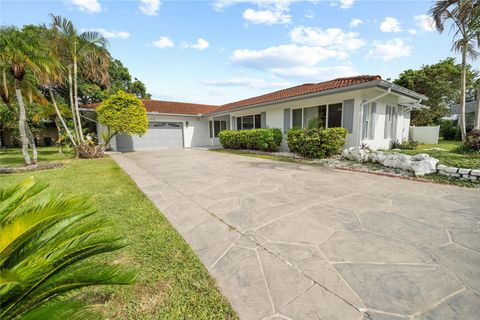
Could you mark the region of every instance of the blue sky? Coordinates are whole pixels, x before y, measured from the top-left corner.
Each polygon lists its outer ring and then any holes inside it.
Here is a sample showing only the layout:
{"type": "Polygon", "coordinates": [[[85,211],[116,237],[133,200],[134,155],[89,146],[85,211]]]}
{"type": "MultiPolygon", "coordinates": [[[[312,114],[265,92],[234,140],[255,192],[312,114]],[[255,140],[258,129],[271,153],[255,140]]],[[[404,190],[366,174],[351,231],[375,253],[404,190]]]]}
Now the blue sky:
{"type": "Polygon", "coordinates": [[[426,14],[433,1],[395,1],[329,0],[325,1],[263,0],[164,1],[152,0],[66,0],[46,1],[0,0],[0,20],[2,25],[21,25],[32,23],[49,23],[49,13],[61,15],[73,21],[79,30],[93,29],[101,31],[109,39],[109,51],[128,67],[132,75],[142,80],[156,99],[220,104],[307,82],[319,82],[338,77],[362,74],[379,74],[384,78],[396,78],[403,70],[433,63],[452,55],[450,34],[437,34],[426,14]]]}

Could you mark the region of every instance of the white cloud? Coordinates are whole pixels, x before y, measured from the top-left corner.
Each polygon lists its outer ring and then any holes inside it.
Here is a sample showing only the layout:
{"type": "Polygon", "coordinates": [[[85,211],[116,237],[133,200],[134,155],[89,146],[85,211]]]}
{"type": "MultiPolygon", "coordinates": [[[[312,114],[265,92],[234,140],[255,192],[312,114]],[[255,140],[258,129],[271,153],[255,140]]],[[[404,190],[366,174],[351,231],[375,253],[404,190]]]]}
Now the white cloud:
{"type": "Polygon", "coordinates": [[[72,3],[78,7],[80,11],[85,11],[91,13],[97,13],[101,11],[102,9],[100,3],[96,0],[71,0],[72,3]]]}
{"type": "Polygon", "coordinates": [[[435,25],[433,18],[427,15],[423,14],[421,15],[416,15],[415,14],[414,19],[417,23],[417,26],[421,28],[423,31],[427,32],[431,32],[436,30],[435,25]]]}
{"type": "Polygon", "coordinates": [[[395,32],[393,33],[401,32],[402,30],[400,26],[400,24],[398,20],[392,17],[386,17],[384,21],[382,22],[380,26],[380,30],[383,32],[395,32]]]}
{"type": "Polygon", "coordinates": [[[182,47],[183,46],[185,48],[191,48],[199,50],[204,50],[208,48],[209,46],[209,42],[202,38],[198,38],[197,41],[197,43],[193,44],[183,43],[182,47]]]}
{"type": "Polygon", "coordinates": [[[315,15],[314,11],[310,10],[308,10],[304,15],[305,18],[309,19],[313,19],[315,16],[315,15]]]}
{"type": "Polygon", "coordinates": [[[243,16],[245,20],[254,24],[266,24],[266,25],[290,23],[291,19],[291,16],[284,13],[284,10],[273,10],[269,9],[263,10],[256,10],[249,8],[244,11],[243,16]]]}
{"type": "Polygon", "coordinates": [[[413,35],[414,35],[418,32],[414,29],[409,29],[409,33],[413,35]]]}
{"type": "Polygon", "coordinates": [[[309,80],[314,82],[318,82],[326,80],[329,80],[341,77],[355,76],[359,73],[353,67],[349,66],[320,67],[309,67],[299,66],[301,67],[285,68],[275,68],[270,71],[278,76],[289,78],[293,78],[302,79],[305,81],[309,80]]]}
{"type": "Polygon", "coordinates": [[[158,0],[140,0],[139,8],[141,12],[147,15],[152,16],[156,16],[158,12],[160,5],[160,1],[158,0]]]}
{"type": "Polygon", "coordinates": [[[352,28],[358,27],[359,25],[363,24],[363,21],[362,20],[357,18],[353,18],[350,23],[349,26],[352,28]]]}
{"type": "MultiPolygon", "coordinates": [[[[213,2],[213,8],[217,11],[223,11],[225,8],[233,6],[242,3],[248,3],[257,5],[258,7],[262,7],[264,8],[268,6],[282,6],[286,8],[288,8],[291,2],[303,1],[301,0],[217,0],[213,2]]],[[[310,0],[313,2],[316,0],[310,0]]]]}
{"type": "Polygon", "coordinates": [[[214,86],[224,87],[237,86],[241,86],[248,87],[254,89],[267,89],[282,88],[290,86],[291,82],[267,81],[263,79],[252,78],[238,77],[233,78],[216,80],[212,80],[204,79],[206,80],[201,80],[203,84],[214,86]]]}
{"type": "Polygon", "coordinates": [[[103,37],[108,38],[116,38],[125,39],[129,37],[130,36],[129,32],[124,31],[120,31],[112,30],[111,31],[101,28],[97,28],[99,29],[82,29],[81,32],[90,31],[94,31],[99,33],[103,35],[103,37]]]}
{"type": "Polygon", "coordinates": [[[378,41],[374,41],[372,49],[367,53],[366,58],[375,59],[380,59],[385,62],[394,59],[403,57],[410,56],[413,47],[406,44],[401,38],[396,38],[385,42],[378,41]]]}
{"type": "Polygon", "coordinates": [[[156,47],[161,48],[165,48],[174,47],[174,43],[173,42],[169,37],[165,36],[160,36],[159,39],[155,40],[152,44],[156,47]]]}
{"type": "Polygon", "coordinates": [[[339,54],[348,55],[345,51],[353,51],[365,45],[366,43],[363,39],[359,38],[359,34],[355,32],[345,32],[338,28],[330,28],[323,30],[320,28],[299,26],[292,29],[289,35],[292,42],[305,45],[323,47],[331,49],[338,50],[339,54]]]}
{"type": "Polygon", "coordinates": [[[338,54],[335,50],[331,50],[320,47],[300,46],[293,44],[276,46],[275,46],[260,50],[239,49],[235,50],[231,56],[231,60],[233,63],[256,69],[262,70],[282,67],[312,66],[326,59],[338,56],[338,54]]]}
{"type": "Polygon", "coordinates": [[[340,0],[340,8],[345,9],[351,8],[353,5],[354,4],[354,0],[340,0]]]}

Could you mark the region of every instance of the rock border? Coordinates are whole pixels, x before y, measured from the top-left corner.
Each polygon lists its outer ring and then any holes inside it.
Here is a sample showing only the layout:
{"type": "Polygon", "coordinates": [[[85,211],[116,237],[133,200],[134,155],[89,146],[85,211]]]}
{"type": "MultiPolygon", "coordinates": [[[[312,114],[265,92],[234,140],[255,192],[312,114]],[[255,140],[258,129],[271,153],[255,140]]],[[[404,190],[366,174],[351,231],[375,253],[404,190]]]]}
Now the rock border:
{"type": "Polygon", "coordinates": [[[480,169],[473,169],[463,168],[451,167],[444,165],[438,165],[437,168],[437,173],[441,175],[453,178],[457,178],[457,179],[474,181],[475,182],[480,181],[480,169]]]}

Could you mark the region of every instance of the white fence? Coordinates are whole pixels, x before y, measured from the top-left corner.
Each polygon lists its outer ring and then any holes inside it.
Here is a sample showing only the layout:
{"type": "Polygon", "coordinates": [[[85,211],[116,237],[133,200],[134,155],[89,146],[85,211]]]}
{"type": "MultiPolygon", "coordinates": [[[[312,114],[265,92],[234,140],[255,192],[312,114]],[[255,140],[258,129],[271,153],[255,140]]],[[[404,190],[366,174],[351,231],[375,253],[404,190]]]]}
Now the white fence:
{"type": "Polygon", "coordinates": [[[409,140],[416,141],[421,143],[430,144],[438,144],[439,136],[440,126],[424,126],[420,127],[410,127],[409,132],[409,140]]]}

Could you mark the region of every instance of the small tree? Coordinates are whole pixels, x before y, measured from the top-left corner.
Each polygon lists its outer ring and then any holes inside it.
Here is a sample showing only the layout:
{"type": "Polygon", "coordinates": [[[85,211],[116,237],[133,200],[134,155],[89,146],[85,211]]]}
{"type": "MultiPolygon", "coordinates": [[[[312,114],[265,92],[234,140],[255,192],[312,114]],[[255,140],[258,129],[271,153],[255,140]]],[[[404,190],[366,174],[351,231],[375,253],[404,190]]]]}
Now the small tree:
{"type": "Polygon", "coordinates": [[[108,135],[104,137],[105,143],[106,147],[110,141],[116,134],[139,135],[143,135],[148,130],[148,120],[146,114],[146,110],[142,102],[134,94],[130,94],[119,90],[117,93],[109,97],[108,99],[101,103],[97,110],[98,119],[101,124],[108,126],[109,130],[108,135]]]}

